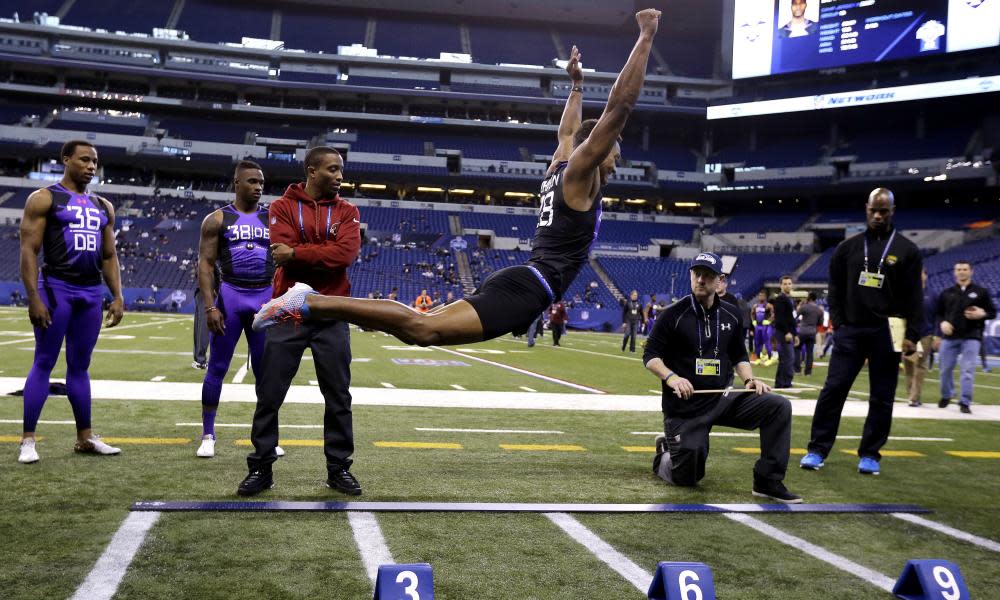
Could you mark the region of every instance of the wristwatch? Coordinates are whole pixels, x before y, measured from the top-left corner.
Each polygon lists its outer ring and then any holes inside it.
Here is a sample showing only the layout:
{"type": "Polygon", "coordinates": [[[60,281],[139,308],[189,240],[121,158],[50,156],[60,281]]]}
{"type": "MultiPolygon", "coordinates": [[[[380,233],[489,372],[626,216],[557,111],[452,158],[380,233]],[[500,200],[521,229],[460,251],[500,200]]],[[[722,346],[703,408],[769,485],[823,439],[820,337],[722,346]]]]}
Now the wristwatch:
{"type": "Polygon", "coordinates": [[[583,90],[582,86],[576,85],[575,85],[571,88],[571,92],[578,92],[582,93],[584,91],[583,90]]]}

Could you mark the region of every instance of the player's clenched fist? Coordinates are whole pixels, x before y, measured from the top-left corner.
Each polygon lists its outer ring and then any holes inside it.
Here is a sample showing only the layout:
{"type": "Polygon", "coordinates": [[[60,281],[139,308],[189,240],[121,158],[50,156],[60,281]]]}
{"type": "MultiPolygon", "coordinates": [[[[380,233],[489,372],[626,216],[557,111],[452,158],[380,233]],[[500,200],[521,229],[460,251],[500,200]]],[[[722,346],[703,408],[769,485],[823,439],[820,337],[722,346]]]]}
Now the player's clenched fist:
{"type": "Polygon", "coordinates": [[[650,8],[636,13],[636,19],[642,32],[654,36],[657,31],[659,20],[661,15],[661,11],[650,8]]]}

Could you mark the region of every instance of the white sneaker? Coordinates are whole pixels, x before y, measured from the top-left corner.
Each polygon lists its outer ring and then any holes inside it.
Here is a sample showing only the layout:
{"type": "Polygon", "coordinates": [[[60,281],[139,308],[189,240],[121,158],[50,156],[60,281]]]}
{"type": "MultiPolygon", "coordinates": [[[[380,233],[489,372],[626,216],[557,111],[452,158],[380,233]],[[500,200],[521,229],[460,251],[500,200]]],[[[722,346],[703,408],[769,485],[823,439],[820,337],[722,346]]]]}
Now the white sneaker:
{"type": "Polygon", "coordinates": [[[285,456],[285,452],[280,446],[276,446],[275,449],[276,456],[281,457],[285,456]]]}
{"type": "Polygon", "coordinates": [[[28,464],[39,461],[40,458],[37,452],[34,438],[24,438],[20,445],[20,452],[18,460],[19,463],[28,464]]]}
{"type": "Polygon", "coordinates": [[[203,436],[201,444],[196,453],[197,456],[203,458],[210,458],[215,456],[215,443],[216,441],[214,436],[210,434],[203,436]]]}
{"type": "Polygon", "coordinates": [[[116,455],[121,452],[120,448],[113,447],[105,443],[97,436],[93,436],[88,440],[82,443],[78,441],[74,447],[74,451],[80,453],[86,453],[102,455],[116,455]]]}

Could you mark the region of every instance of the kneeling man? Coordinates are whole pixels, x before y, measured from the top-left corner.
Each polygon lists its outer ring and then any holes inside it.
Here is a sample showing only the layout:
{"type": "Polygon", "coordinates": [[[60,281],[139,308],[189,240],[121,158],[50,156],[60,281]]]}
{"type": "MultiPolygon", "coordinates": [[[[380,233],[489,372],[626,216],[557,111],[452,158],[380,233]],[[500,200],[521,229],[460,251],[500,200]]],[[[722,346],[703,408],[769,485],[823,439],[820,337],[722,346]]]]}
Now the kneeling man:
{"type": "Polygon", "coordinates": [[[716,292],[717,280],[723,269],[719,255],[706,252],[698,255],[690,267],[691,294],[679,300],[659,315],[648,339],[643,359],[646,368],[662,381],[662,404],[665,436],[657,436],[653,469],[657,475],[673,485],[693,486],[704,477],[711,429],[716,425],[747,429],[761,429],[761,456],[754,466],[753,495],[788,503],[802,503],[801,498],[787,490],[783,483],[789,456],[791,425],[791,407],[788,399],[770,392],[771,388],[753,376],[745,345],[738,308],[720,300],[716,292]],[[743,382],[742,387],[723,393],[699,393],[699,390],[723,390],[732,386],[734,369],[743,382]]]}

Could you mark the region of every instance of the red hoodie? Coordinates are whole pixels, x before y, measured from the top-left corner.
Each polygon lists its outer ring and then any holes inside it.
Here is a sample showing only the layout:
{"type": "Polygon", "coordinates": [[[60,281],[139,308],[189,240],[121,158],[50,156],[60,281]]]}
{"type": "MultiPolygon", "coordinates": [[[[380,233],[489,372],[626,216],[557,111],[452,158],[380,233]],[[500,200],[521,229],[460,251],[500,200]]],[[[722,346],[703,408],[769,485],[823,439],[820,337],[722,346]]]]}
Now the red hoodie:
{"type": "Polygon", "coordinates": [[[355,206],[340,198],[315,200],[306,193],[304,183],[290,185],[282,197],[270,204],[269,213],[270,222],[269,229],[271,242],[284,244],[295,249],[295,258],[275,270],[273,282],[273,293],[276,298],[297,282],[305,282],[324,295],[345,296],[350,295],[350,282],[347,276],[347,269],[359,255],[361,240],[359,212],[355,206]]]}

